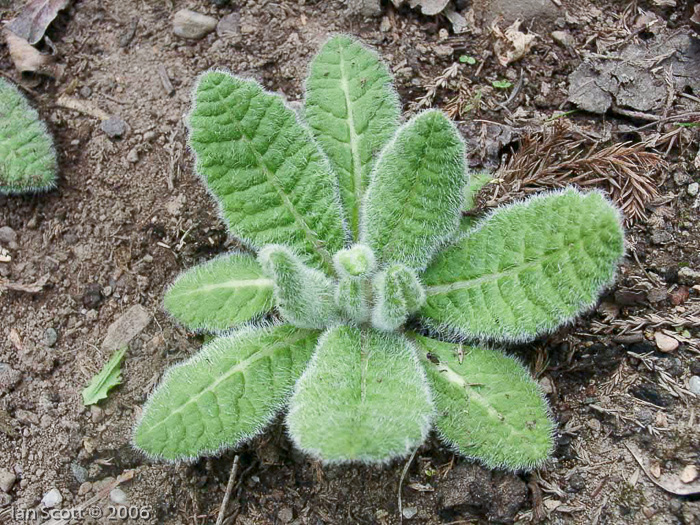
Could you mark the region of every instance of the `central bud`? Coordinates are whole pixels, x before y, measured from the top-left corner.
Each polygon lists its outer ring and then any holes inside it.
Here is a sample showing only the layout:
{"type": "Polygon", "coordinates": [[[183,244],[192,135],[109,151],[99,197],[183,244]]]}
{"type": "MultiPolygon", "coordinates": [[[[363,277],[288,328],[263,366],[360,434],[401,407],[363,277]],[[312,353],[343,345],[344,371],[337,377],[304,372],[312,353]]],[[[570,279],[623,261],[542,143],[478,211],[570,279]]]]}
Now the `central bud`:
{"type": "Polygon", "coordinates": [[[336,324],[343,319],[358,325],[369,324],[382,331],[396,331],[407,321],[410,315],[418,311],[425,301],[425,292],[414,270],[402,264],[391,264],[378,271],[373,251],[367,245],[358,244],[335,253],[333,261],[338,278],[335,282],[318,270],[307,267],[289,248],[277,245],[266,246],[259,254],[259,259],[266,275],[274,281],[274,297],[278,309],[285,320],[296,326],[311,328],[323,328],[336,324]]]}

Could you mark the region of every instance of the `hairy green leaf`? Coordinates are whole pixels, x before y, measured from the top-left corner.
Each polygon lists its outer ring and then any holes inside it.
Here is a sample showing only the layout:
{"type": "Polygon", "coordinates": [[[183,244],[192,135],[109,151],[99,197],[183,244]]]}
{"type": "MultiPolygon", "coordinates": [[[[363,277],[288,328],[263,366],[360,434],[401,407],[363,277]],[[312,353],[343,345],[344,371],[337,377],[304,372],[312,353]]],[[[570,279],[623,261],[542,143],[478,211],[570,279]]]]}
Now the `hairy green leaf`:
{"type": "Polygon", "coordinates": [[[419,310],[425,302],[425,292],[418,278],[413,270],[402,265],[396,264],[390,266],[385,270],[376,275],[373,283],[374,287],[375,306],[372,313],[372,323],[374,327],[386,331],[394,331],[406,322],[409,316],[419,310]]]}
{"type": "Polygon", "coordinates": [[[318,332],[283,325],[270,328],[243,329],[227,337],[217,338],[188,360],[171,368],[145,406],[134,436],[134,444],[151,456],[169,460],[192,459],[202,454],[215,453],[223,448],[234,447],[261,431],[285,404],[294,385],[307,365],[318,339],[318,332]]]}
{"type": "Polygon", "coordinates": [[[276,304],[283,318],[295,326],[305,328],[323,328],[337,321],[338,315],[334,300],[334,284],[325,274],[318,270],[307,267],[300,260],[290,249],[280,245],[269,245],[261,250],[258,257],[262,265],[264,272],[274,281],[274,296],[276,304]]]}
{"type": "Polygon", "coordinates": [[[121,372],[121,362],[126,352],[127,348],[126,346],[115,352],[99,373],[93,377],[90,383],[82,392],[83,402],[85,406],[97,404],[101,400],[106,398],[110,389],[120,384],[122,379],[121,372]]]}
{"type": "Polygon", "coordinates": [[[360,244],[356,244],[351,247],[337,252],[334,256],[334,262],[338,275],[359,277],[369,275],[374,272],[376,264],[374,253],[368,246],[360,244]]]}
{"type": "Polygon", "coordinates": [[[38,114],[28,103],[24,96],[12,84],[0,78],[0,194],[12,194],[47,190],[55,187],[56,179],[57,162],[52,140],[38,114]]]}
{"type": "Polygon", "coordinates": [[[260,265],[251,255],[235,253],[219,257],[199,266],[192,268],[180,275],[164,296],[165,309],[190,330],[224,330],[248,321],[269,311],[273,306],[273,281],[264,276],[260,265]]]}
{"type": "Polygon", "coordinates": [[[359,324],[366,323],[370,317],[370,308],[369,299],[371,296],[371,283],[367,280],[359,277],[345,276],[340,278],[336,291],[335,298],[336,306],[351,320],[359,324]]]}
{"type": "Polygon", "coordinates": [[[315,265],[332,272],[332,253],[343,247],[344,235],[338,189],[331,168],[308,132],[297,120],[295,113],[287,107],[279,96],[265,92],[257,82],[238,78],[222,71],[211,71],[201,76],[196,89],[194,106],[189,117],[190,143],[196,154],[198,171],[206,180],[209,189],[219,201],[224,217],[233,233],[254,247],[276,243],[289,245],[315,265]]]}
{"type": "Polygon", "coordinates": [[[362,219],[362,240],[372,248],[381,263],[400,263],[416,269],[423,269],[437,248],[457,230],[462,201],[462,193],[466,180],[466,173],[464,144],[457,130],[450,120],[440,111],[432,110],[416,116],[399,130],[393,141],[386,146],[377,163],[366,197],[362,219]]]}
{"type": "Polygon", "coordinates": [[[414,349],[402,335],[382,333],[369,329],[340,326],[326,332],[319,342],[318,348],[308,368],[297,384],[290,405],[287,424],[291,437],[299,448],[329,463],[353,461],[374,462],[385,462],[395,457],[405,455],[424,441],[429,430],[433,414],[433,407],[424,374],[417,360],[414,349]]]}
{"type": "Polygon", "coordinates": [[[427,298],[421,313],[431,325],[469,336],[514,341],[530,340],[541,333],[551,331],[592,306],[603,288],[612,282],[617,265],[624,252],[624,239],[618,211],[599,193],[582,194],[572,188],[565,191],[541,195],[511,206],[499,209],[455,245],[438,256],[422,276],[427,298]]]}
{"type": "Polygon", "coordinates": [[[518,361],[497,351],[478,347],[456,345],[416,336],[420,357],[433,392],[437,413],[435,424],[442,439],[462,454],[482,461],[491,468],[529,469],[537,466],[548,458],[552,450],[553,423],[548,416],[548,408],[538,389],[537,385],[528,372],[518,361]]]}
{"type": "Polygon", "coordinates": [[[370,179],[370,174],[378,153],[391,138],[398,127],[401,112],[398,98],[393,88],[391,75],[376,53],[349,36],[337,35],[328,40],[312,63],[306,85],[305,116],[314,135],[329,159],[339,178],[341,198],[348,217],[350,229],[355,240],[359,239],[360,209],[363,196],[370,179]]]}

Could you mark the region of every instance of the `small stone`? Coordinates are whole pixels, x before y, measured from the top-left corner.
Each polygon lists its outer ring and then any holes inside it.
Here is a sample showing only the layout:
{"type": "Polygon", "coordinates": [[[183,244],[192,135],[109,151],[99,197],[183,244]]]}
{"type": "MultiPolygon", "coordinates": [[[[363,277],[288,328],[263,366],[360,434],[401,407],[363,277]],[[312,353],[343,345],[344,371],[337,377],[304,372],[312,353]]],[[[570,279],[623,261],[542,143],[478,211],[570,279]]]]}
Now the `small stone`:
{"type": "Polygon", "coordinates": [[[5,363],[0,363],[0,391],[7,392],[16,386],[21,380],[22,376],[21,372],[14,369],[9,365],[5,363]]]}
{"type": "Polygon", "coordinates": [[[31,412],[21,409],[15,410],[15,419],[21,423],[28,426],[33,424],[38,426],[40,422],[39,417],[35,414],[31,412]]]}
{"type": "Polygon", "coordinates": [[[157,134],[153,131],[147,131],[143,136],[144,141],[149,142],[151,142],[156,138],[157,134]]]}
{"type": "Polygon", "coordinates": [[[697,396],[700,396],[700,376],[694,375],[689,379],[689,383],[688,383],[690,391],[697,396]]]}
{"type": "Polygon", "coordinates": [[[82,299],[83,306],[90,310],[95,309],[99,306],[103,298],[102,294],[101,287],[98,283],[92,283],[87,285],[83,294],[82,299]]]}
{"type": "Polygon", "coordinates": [[[552,381],[549,377],[545,376],[539,380],[540,390],[546,395],[551,395],[555,390],[552,381]]]}
{"type": "Polygon", "coordinates": [[[113,138],[118,138],[122,136],[126,133],[127,129],[127,125],[124,120],[117,116],[113,116],[103,121],[100,126],[102,130],[108,137],[113,138]]]}
{"type": "Polygon", "coordinates": [[[663,230],[656,230],[652,232],[651,242],[656,245],[660,245],[667,244],[673,241],[673,236],[670,232],[663,230]]]}
{"type": "Polygon", "coordinates": [[[698,472],[697,468],[693,465],[687,465],[683,470],[680,475],[680,479],[682,482],[687,484],[692,482],[698,477],[698,472]]]}
{"type": "Polygon", "coordinates": [[[410,519],[414,517],[417,513],[417,508],[415,507],[406,507],[404,508],[403,509],[402,514],[405,519],[410,519]]]}
{"type": "Polygon", "coordinates": [[[71,471],[75,479],[78,483],[82,483],[86,482],[88,476],[88,472],[86,468],[75,462],[71,463],[71,471]]]}
{"type": "Polygon", "coordinates": [[[0,490],[6,493],[9,493],[13,486],[16,480],[16,475],[8,470],[0,470],[0,490]]]}
{"type": "Polygon", "coordinates": [[[689,185],[688,186],[687,190],[689,195],[693,197],[697,196],[700,190],[700,184],[696,182],[694,182],[689,185]]]}
{"type": "Polygon", "coordinates": [[[638,421],[645,426],[651,424],[654,420],[654,414],[649,408],[643,408],[639,410],[636,417],[638,421]]]}
{"type": "Polygon", "coordinates": [[[44,335],[44,344],[49,347],[53,347],[57,343],[58,337],[58,332],[52,327],[50,327],[45,330],[44,335]]]}
{"type": "Polygon", "coordinates": [[[0,228],[0,243],[7,244],[11,244],[17,242],[17,233],[13,229],[8,226],[4,226],[0,228]]]}
{"type": "Polygon", "coordinates": [[[109,326],[107,333],[101,347],[103,351],[113,352],[129,344],[131,340],[144,330],[151,321],[152,315],[142,306],[137,304],[133,306],[128,310],[116,321],[109,326]]]}
{"type": "Polygon", "coordinates": [[[137,148],[132,148],[127,155],[126,160],[130,163],[134,164],[138,162],[139,158],[139,153],[137,148]]]}
{"type": "Polygon", "coordinates": [[[217,21],[215,18],[192,11],[188,9],[181,9],[174,15],[173,22],[173,32],[175,35],[185,39],[198,40],[204,37],[216,29],[217,21]]]}
{"type": "Polygon", "coordinates": [[[553,31],[551,34],[552,39],[558,44],[565,48],[574,47],[576,43],[574,37],[567,31],[553,31]]]}
{"type": "Polygon", "coordinates": [[[695,359],[690,365],[690,372],[691,374],[696,376],[700,376],[700,359],[695,359]]]}
{"type": "Polygon", "coordinates": [[[92,93],[92,89],[88,86],[82,86],[79,91],[81,96],[86,99],[90,97],[92,93]]]}
{"type": "Polygon", "coordinates": [[[678,340],[661,332],[655,332],[654,337],[655,341],[658,348],[661,352],[668,353],[674,352],[678,348],[679,344],[678,340]]]}
{"type": "Polygon", "coordinates": [[[91,405],[90,409],[91,413],[91,418],[94,423],[99,423],[103,421],[104,417],[104,412],[101,408],[96,405],[91,405]]]}
{"type": "Polygon", "coordinates": [[[587,426],[590,428],[595,432],[600,432],[601,428],[601,424],[599,420],[594,418],[588,419],[587,426]]]}
{"type": "Polygon", "coordinates": [[[61,504],[63,500],[63,498],[59,490],[54,488],[47,492],[44,496],[41,501],[44,508],[53,508],[61,504]]]}
{"type": "Polygon", "coordinates": [[[9,494],[1,493],[0,494],[0,508],[2,508],[6,507],[12,502],[12,498],[9,494]]]}
{"type": "Polygon", "coordinates": [[[217,23],[216,30],[217,36],[226,39],[235,38],[240,36],[240,17],[239,13],[235,12],[225,16],[217,23]]]}
{"type": "Polygon", "coordinates": [[[92,483],[88,481],[86,481],[80,485],[78,492],[78,495],[83,496],[87,494],[92,491],[92,483]]]}
{"type": "Polygon", "coordinates": [[[665,301],[668,297],[668,291],[664,288],[654,288],[647,293],[647,300],[652,303],[659,303],[665,301]]]}
{"type": "Polygon", "coordinates": [[[688,285],[700,284],[700,272],[688,267],[683,267],[678,270],[678,279],[679,283],[683,284],[688,285]]]}
{"type": "Polygon", "coordinates": [[[380,31],[384,33],[389,32],[391,29],[391,23],[388,17],[384,16],[381,21],[380,26],[380,31]]]}
{"type": "Polygon", "coordinates": [[[568,482],[570,491],[575,492],[579,492],[586,487],[586,481],[580,473],[573,473],[569,478],[568,482]]]}
{"type": "Polygon", "coordinates": [[[293,516],[293,512],[291,508],[287,507],[283,507],[278,513],[278,517],[281,522],[284,523],[289,523],[294,520],[293,516]]]}
{"type": "Polygon", "coordinates": [[[112,490],[111,489],[109,497],[112,502],[118,505],[126,505],[128,502],[127,496],[123,490],[119,488],[116,488],[112,490]]]}
{"type": "Polygon", "coordinates": [[[434,47],[434,49],[435,53],[439,56],[446,57],[451,57],[454,51],[452,47],[453,46],[445,45],[438,45],[434,47]]]}

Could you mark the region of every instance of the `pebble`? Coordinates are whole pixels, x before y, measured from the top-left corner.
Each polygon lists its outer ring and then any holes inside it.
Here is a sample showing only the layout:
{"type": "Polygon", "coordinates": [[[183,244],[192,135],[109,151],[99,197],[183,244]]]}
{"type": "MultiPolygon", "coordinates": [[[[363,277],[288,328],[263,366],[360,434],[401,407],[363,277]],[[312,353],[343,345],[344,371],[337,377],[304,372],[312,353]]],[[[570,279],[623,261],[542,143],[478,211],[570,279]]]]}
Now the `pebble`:
{"type": "Polygon", "coordinates": [[[216,30],[217,35],[221,38],[228,38],[235,37],[240,35],[240,14],[235,12],[225,16],[217,23],[216,30]]]}
{"type": "Polygon", "coordinates": [[[63,498],[59,490],[54,488],[47,492],[44,496],[41,501],[44,508],[53,508],[61,504],[63,500],[63,498]]]}
{"type": "Polygon", "coordinates": [[[212,17],[198,13],[188,9],[181,9],[174,15],[173,22],[173,33],[177,36],[187,39],[198,40],[215,30],[217,25],[217,20],[212,17]]]}
{"type": "Polygon", "coordinates": [[[114,488],[110,493],[109,497],[112,502],[118,505],[126,505],[128,502],[127,496],[123,490],[119,488],[114,488]]]}
{"type": "Polygon", "coordinates": [[[78,495],[83,496],[87,494],[92,491],[92,483],[88,481],[81,484],[78,491],[78,495]]]}
{"type": "Polygon", "coordinates": [[[75,462],[71,463],[71,471],[76,481],[81,484],[86,482],[88,476],[88,472],[86,468],[75,462]]]}
{"type": "Polygon", "coordinates": [[[4,493],[0,493],[0,508],[7,507],[12,501],[12,497],[9,495],[4,493]]]}
{"type": "Polygon", "coordinates": [[[555,42],[563,47],[574,47],[576,43],[574,37],[567,31],[552,31],[551,36],[554,41],[555,42]]]}
{"type": "Polygon", "coordinates": [[[678,281],[683,284],[689,285],[700,284],[700,271],[698,271],[688,267],[684,267],[679,269],[678,274],[678,281]]]}
{"type": "Polygon", "coordinates": [[[126,133],[127,129],[127,125],[124,120],[117,116],[113,116],[103,121],[100,126],[102,130],[108,137],[113,138],[118,138],[122,136],[126,133]]]}
{"type": "Polygon", "coordinates": [[[586,487],[586,482],[582,475],[578,473],[573,473],[569,478],[568,483],[570,488],[572,492],[579,492],[586,487]]]}
{"type": "Polygon", "coordinates": [[[103,297],[101,287],[98,283],[89,283],[86,287],[82,297],[82,302],[85,307],[90,310],[98,307],[102,301],[103,297]]]}
{"type": "Polygon", "coordinates": [[[645,426],[651,424],[654,420],[654,414],[649,408],[643,408],[639,410],[636,416],[638,421],[645,426]]]}
{"type": "Polygon", "coordinates": [[[406,519],[410,519],[414,517],[417,513],[417,511],[416,507],[405,507],[402,512],[403,517],[406,519]]]}
{"type": "Polygon", "coordinates": [[[20,382],[22,377],[20,372],[14,369],[9,365],[5,363],[0,363],[0,391],[6,392],[13,388],[20,382]]]}
{"type": "Polygon", "coordinates": [[[698,472],[697,468],[693,465],[687,465],[683,470],[680,475],[680,480],[684,483],[690,483],[694,481],[698,476],[698,472]]]}
{"type": "Polygon", "coordinates": [[[438,45],[434,47],[434,49],[435,53],[439,56],[446,57],[451,57],[454,51],[451,45],[438,45]]]}
{"type": "Polygon", "coordinates": [[[678,340],[661,332],[655,332],[654,337],[655,341],[658,348],[661,352],[668,353],[674,352],[678,348],[679,344],[678,340]]]}
{"type": "Polygon", "coordinates": [[[58,339],[58,333],[54,328],[50,327],[45,330],[44,335],[44,342],[48,347],[52,347],[56,344],[58,339]]]}
{"type": "Polygon", "coordinates": [[[113,352],[129,344],[136,336],[142,332],[151,321],[152,315],[142,306],[137,304],[133,306],[128,310],[116,321],[109,326],[107,333],[101,347],[103,351],[113,352]]]}
{"type": "Polygon", "coordinates": [[[278,515],[279,520],[283,523],[289,523],[294,520],[293,519],[293,512],[291,508],[287,507],[283,507],[283,508],[279,510],[278,515]]]}
{"type": "Polygon", "coordinates": [[[652,232],[651,240],[653,244],[660,245],[669,243],[673,241],[673,236],[670,232],[663,230],[656,230],[652,232]]]}
{"type": "Polygon", "coordinates": [[[695,197],[693,196],[697,196],[700,191],[700,185],[698,182],[694,182],[689,185],[688,186],[687,190],[689,195],[695,197]]]}
{"type": "Polygon", "coordinates": [[[0,490],[6,493],[10,492],[16,480],[15,474],[7,470],[0,470],[0,490]]]}
{"type": "Polygon", "coordinates": [[[0,242],[6,244],[11,244],[17,242],[17,233],[13,229],[8,226],[4,226],[0,228],[0,242]]]}
{"type": "Polygon", "coordinates": [[[130,163],[134,164],[138,162],[139,158],[138,148],[132,148],[127,155],[126,160],[130,163]]]}
{"type": "Polygon", "coordinates": [[[698,396],[700,396],[700,376],[695,375],[690,377],[689,384],[689,390],[693,393],[698,396]]]}

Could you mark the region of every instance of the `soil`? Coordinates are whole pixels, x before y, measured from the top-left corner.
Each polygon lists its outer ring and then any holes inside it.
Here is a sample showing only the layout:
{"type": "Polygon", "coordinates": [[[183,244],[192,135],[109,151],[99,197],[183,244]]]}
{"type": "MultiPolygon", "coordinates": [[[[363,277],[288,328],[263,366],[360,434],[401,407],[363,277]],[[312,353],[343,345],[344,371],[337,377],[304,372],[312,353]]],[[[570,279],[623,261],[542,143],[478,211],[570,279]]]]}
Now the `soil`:
{"type": "MultiPolygon", "coordinates": [[[[215,523],[235,454],[241,460],[226,523],[370,524],[511,522],[699,524],[699,496],[676,496],[654,485],[655,474],[677,476],[689,466],[700,467],[699,399],[689,391],[689,377],[700,374],[700,287],[684,269],[700,270],[700,227],[698,202],[689,185],[700,180],[696,128],[688,126],[657,150],[669,166],[655,175],[660,197],[647,204],[648,219],[628,226],[628,253],[618,279],[595,310],[559,332],[522,347],[508,348],[527,363],[543,385],[558,424],[556,453],[547,466],[532,473],[491,472],[453,454],[433,438],[421,447],[402,478],[406,460],[383,467],[325,467],[293,450],[279,422],[243,448],[189,464],[174,465],[152,462],[130,447],[130,433],[144,401],[167,367],[196,352],[203,339],[178,327],[160,308],[164,290],[180,271],[235,247],[193,169],[183,122],[195,78],[210,67],[223,68],[258,79],[267,88],[298,102],[309,59],[331,32],[348,32],[378,48],[393,70],[407,114],[424,105],[446,108],[462,86],[481,87],[480,105],[461,117],[461,128],[482,144],[469,155],[475,168],[496,166],[521,132],[574,107],[568,103],[568,77],[589,53],[613,53],[622,45],[655,38],[654,32],[629,29],[640,14],[653,12],[668,30],[688,32],[692,2],[573,0],[552,3],[556,16],[527,20],[524,28],[539,37],[520,61],[503,67],[494,55],[488,28],[477,25],[471,33],[454,35],[447,17],[427,17],[408,7],[382,6],[382,16],[366,18],[343,2],[241,0],[219,7],[205,0],[76,0],[47,31],[65,71],[60,78],[31,81],[27,92],[54,135],[61,169],[58,189],[42,195],[0,198],[0,227],[11,227],[17,238],[0,241],[11,262],[0,262],[0,277],[18,284],[46,283],[40,292],[0,291],[0,471],[12,471],[18,479],[0,501],[0,523],[28,523],[17,512],[38,507],[42,498],[54,487],[64,498],[59,508],[72,509],[90,500],[108,513],[110,484],[121,475],[128,506],[147,510],[147,519],[125,518],[126,523],[200,524],[215,523]],[[154,317],[132,341],[122,367],[123,383],[96,407],[84,408],[80,392],[110,356],[100,348],[110,326],[137,303],[154,317]],[[234,12],[240,16],[239,32],[225,37],[212,33],[196,42],[173,35],[172,14],[184,7],[219,18],[234,12]],[[122,138],[110,138],[101,128],[98,111],[123,119],[128,127],[122,138]],[[664,328],[682,344],[670,354],[658,351],[653,335],[664,328]],[[432,85],[454,63],[462,69],[426,99],[432,85]],[[519,88],[513,99],[491,83],[504,78],[519,88]],[[563,48],[549,35],[556,30],[569,32],[574,44],[563,48]],[[637,450],[649,473],[642,470],[629,449],[637,450]],[[476,66],[460,61],[460,56],[477,58],[476,66]]],[[[650,122],[637,115],[575,113],[567,117],[578,126],[611,140],[640,140],[677,128],[663,122],[639,132],[632,130],[650,122]]],[[[648,113],[660,116],[698,109],[698,94],[686,89],[687,98],[675,93],[669,106],[648,113]]],[[[0,47],[0,74],[19,81],[6,46],[0,47]]],[[[23,2],[0,2],[4,21],[16,16],[23,2]]],[[[456,7],[465,14],[471,3],[457,0],[456,7]]],[[[109,522],[85,517],[73,523],[109,522]]]]}

